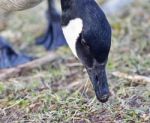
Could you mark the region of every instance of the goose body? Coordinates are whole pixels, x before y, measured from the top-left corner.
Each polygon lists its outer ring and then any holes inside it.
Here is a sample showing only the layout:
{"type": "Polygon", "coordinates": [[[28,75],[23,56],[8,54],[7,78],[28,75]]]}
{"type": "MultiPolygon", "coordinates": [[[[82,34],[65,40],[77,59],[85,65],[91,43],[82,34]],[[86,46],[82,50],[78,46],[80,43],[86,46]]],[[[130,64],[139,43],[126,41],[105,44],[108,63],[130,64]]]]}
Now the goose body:
{"type": "Polygon", "coordinates": [[[10,11],[15,11],[22,10],[34,7],[35,6],[45,0],[1,0],[0,3],[0,14],[10,11]]]}
{"type": "Polygon", "coordinates": [[[96,95],[99,101],[103,102],[107,101],[109,96],[109,92],[106,73],[105,69],[111,44],[111,28],[109,24],[105,15],[94,0],[61,0],[62,10],[62,26],[64,35],[68,44],[72,51],[78,59],[82,62],[86,69],[93,85],[96,95]]]}

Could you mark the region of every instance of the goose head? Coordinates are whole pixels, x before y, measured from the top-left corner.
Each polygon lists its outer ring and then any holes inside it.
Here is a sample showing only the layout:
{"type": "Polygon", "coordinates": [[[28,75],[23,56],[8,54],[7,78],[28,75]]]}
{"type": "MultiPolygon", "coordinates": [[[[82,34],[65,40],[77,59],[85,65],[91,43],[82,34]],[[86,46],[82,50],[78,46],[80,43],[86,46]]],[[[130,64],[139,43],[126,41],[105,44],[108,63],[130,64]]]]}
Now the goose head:
{"type": "Polygon", "coordinates": [[[108,22],[106,17],[103,12],[94,0],[61,0],[62,12],[62,27],[64,35],[69,46],[73,53],[82,63],[85,67],[91,81],[98,100],[103,103],[107,101],[110,95],[107,79],[106,71],[105,68],[107,63],[108,57],[109,52],[111,44],[111,28],[108,22]]]}

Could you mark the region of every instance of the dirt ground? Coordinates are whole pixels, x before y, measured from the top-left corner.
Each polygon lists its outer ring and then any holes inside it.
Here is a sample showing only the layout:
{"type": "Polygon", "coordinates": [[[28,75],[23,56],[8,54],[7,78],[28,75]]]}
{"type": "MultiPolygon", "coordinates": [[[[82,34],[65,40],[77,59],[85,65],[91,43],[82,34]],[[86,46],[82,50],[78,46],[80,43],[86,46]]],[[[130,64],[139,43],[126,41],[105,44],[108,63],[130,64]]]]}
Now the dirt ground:
{"type": "MultiPolygon", "coordinates": [[[[107,67],[108,77],[110,88],[112,95],[106,104],[102,104],[98,102],[93,91],[92,85],[88,78],[85,69],[73,55],[68,47],[62,47],[54,52],[60,56],[60,58],[53,62],[28,72],[24,73],[17,77],[4,81],[0,81],[0,122],[3,123],[73,123],[150,123],[150,83],[142,81],[130,80],[123,78],[118,78],[112,75],[113,72],[119,71],[131,75],[140,75],[150,77],[150,4],[150,0],[136,0],[136,2],[129,6],[123,14],[108,17],[113,29],[112,44],[109,60],[107,67]]],[[[34,38],[42,34],[46,27],[45,13],[46,7],[45,2],[36,7],[26,11],[13,13],[8,17],[7,26],[0,34],[11,40],[11,42],[17,50],[20,50],[29,54],[38,56],[42,56],[47,54],[43,47],[34,45],[34,38]]]]}

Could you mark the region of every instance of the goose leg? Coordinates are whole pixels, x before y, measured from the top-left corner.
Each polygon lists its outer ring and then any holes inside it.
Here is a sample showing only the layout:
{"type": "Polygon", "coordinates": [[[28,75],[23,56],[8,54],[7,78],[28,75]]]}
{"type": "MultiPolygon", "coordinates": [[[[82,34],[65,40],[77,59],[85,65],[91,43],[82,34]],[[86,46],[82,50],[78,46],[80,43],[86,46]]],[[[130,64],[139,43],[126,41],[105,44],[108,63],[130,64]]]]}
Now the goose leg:
{"type": "Polygon", "coordinates": [[[48,50],[52,50],[57,48],[63,45],[66,45],[67,44],[65,39],[63,35],[60,23],[60,16],[55,8],[54,1],[55,0],[48,0],[48,7],[47,14],[48,26],[46,31],[45,34],[44,34],[40,37],[36,39],[36,44],[38,45],[42,45],[48,50]]]}
{"type": "Polygon", "coordinates": [[[8,42],[4,38],[0,37],[0,69],[7,68],[16,67],[18,65],[26,63],[33,60],[35,58],[25,55],[26,54],[17,53],[8,42]]]}

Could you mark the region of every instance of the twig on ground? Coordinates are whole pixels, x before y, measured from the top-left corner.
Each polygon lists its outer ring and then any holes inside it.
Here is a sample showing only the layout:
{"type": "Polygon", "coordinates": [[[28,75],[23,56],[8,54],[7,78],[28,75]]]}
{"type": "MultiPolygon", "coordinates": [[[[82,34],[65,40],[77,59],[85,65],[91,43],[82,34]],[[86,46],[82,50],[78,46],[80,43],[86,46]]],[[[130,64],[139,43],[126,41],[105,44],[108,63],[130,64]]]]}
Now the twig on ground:
{"type": "Polygon", "coordinates": [[[58,58],[58,55],[54,53],[49,53],[49,54],[43,57],[27,63],[22,65],[19,65],[18,67],[7,69],[0,70],[0,80],[4,80],[14,77],[19,76],[20,74],[28,71],[39,67],[48,63],[52,62],[58,58]]]}
{"type": "Polygon", "coordinates": [[[84,66],[80,63],[76,63],[78,62],[74,63],[67,63],[66,66],[69,67],[79,67],[84,66]]]}
{"type": "Polygon", "coordinates": [[[150,83],[150,77],[148,77],[140,75],[130,75],[126,73],[119,72],[117,71],[118,72],[113,72],[112,75],[116,77],[127,79],[131,81],[141,83],[142,82],[146,82],[150,83]]]}

